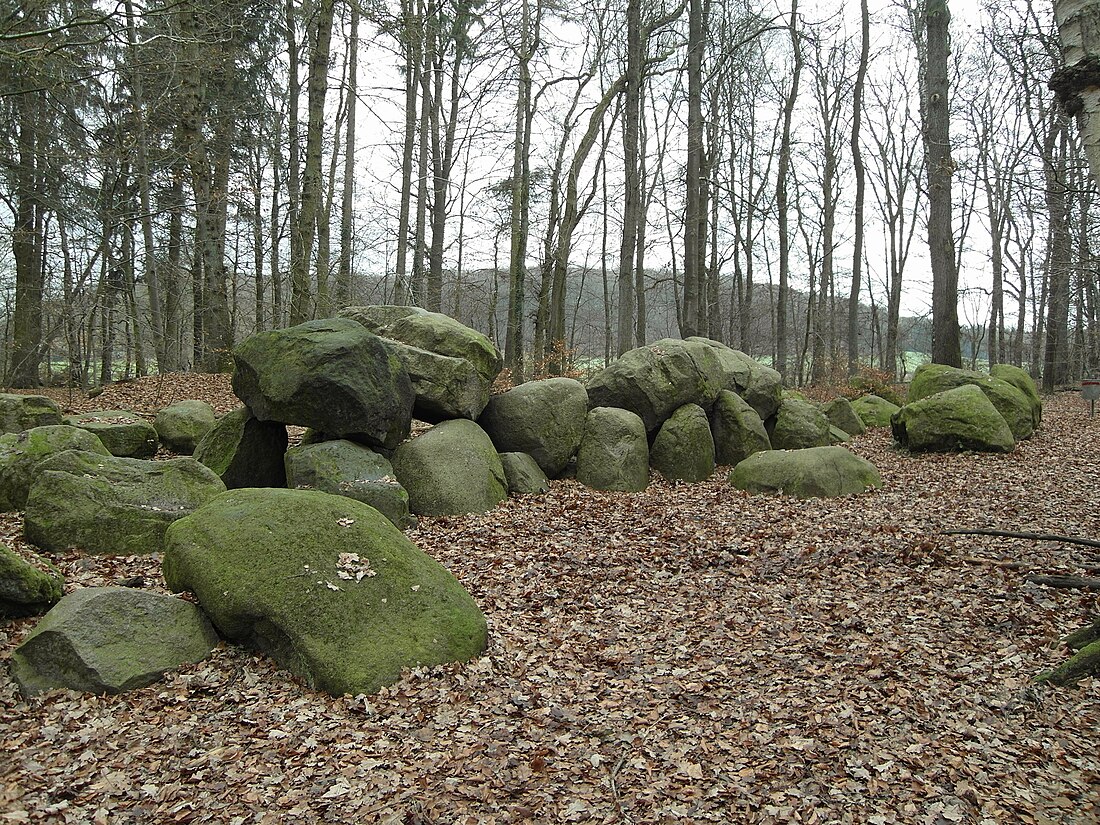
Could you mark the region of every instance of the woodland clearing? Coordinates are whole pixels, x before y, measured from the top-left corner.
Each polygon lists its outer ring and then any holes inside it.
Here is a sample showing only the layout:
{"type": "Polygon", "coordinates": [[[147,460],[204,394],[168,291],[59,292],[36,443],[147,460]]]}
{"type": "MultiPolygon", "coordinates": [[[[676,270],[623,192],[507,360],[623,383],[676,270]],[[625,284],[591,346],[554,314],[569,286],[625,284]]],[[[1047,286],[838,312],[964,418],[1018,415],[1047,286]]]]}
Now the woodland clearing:
{"type": "MultiPolygon", "coordinates": [[[[1058,638],[1088,623],[1097,610],[1096,592],[1054,589],[1026,582],[1025,573],[1097,573],[1100,550],[1060,542],[943,534],[946,530],[984,528],[1100,538],[1100,424],[1077,394],[1046,398],[1043,428],[1009,455],[912,455],[896,450],[884,429],[855,438],[850,446],[881,469],[884,489],[835,501],[746,496],[729,487],[722,468],[706,483],[672,485],[656,478],[644,494],[607,494],[558,480],[546,496],[515,498],[484,515],[424,519],[408,535],[462,580],[489,618],[490,647],[475,661],[413,672],[374,696],[336,698],[312,691],[265,659],[231,645],[150,687],[113,697],[56,691],[26,702],[0,667],[0,821],[46,823],[307,823],[732,822],[1093,823],[1100,820],[1100,679],[1084,679],[1074,688],[1035,687],[1031,678],[1067,657],[1058,638]]],[[[113,385],[98,399],[54,395],[71,409],[126,407],[145,414],[185,397],[203,397],[223,412],[235,405],[224,376],[180,376],[113,385]]],[[[150,590],[165,592],[157,558],[53,556],[71,587],[111,584],[140,576],[150,590]]],[[[35,621],[0,624],[0,666],[35,621]]],[[[0,519],[3,541],[20,546],[21,516],[0,519]]]]}

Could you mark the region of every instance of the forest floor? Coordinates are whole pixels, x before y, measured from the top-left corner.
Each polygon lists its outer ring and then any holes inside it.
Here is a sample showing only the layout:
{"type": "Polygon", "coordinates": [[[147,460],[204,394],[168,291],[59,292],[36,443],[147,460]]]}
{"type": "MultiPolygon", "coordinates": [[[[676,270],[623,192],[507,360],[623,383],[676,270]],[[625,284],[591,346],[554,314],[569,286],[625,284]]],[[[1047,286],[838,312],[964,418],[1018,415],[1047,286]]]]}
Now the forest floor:
{"type": "MultiPolygon", "coordinates": [[[[415,671],[374,696],[334,698],[311,690],[264,658],[231,645],[147,688],[112,697],[56,691],[26,702],[0,666],[0,822],[145,823],[513,823],[604,822],[1094,823],[1100,820],[1100,678],[1064,689],[1033,686],[1032,677],[1067,657],[1056,641],[1097,612],[1097,594],[1028,584],[1026,572],[1087,572],[1100,566],[1100,551],[1065,543],[943,534],[953,528],[990,528],[1100,538],[1100,421],[1075,394],[1048,399],[1042,430],[1010,455],[912,455],[896,450],[883,430],[858,437],[851,447],[880,467],[882,490],[833,501],[747,496],[728,487],[723,470],[701,485],[672,485],[656,479],[644,494],[605,494],[562,480],[545,496],[513,499],[484,515],[423,519],[409,537],[461,579],[488,616],[490,647],[473,662],[415,671]]],[[[98,399],[69,398],[72,409],[130,407],[146,413],[181,397],[210,397],[222,411],[234,405],[223,376],[152,379],[111,387],[98,399]]],[[[156,557],[90,558],[54,555],[72,587],[102,585],[141,575],[151,590],[165,592],[156,557]]],[[[0,625],[0,661],[34,624],[22,620],[0,625]]],[[[20,543],[18,516],[0,522],[4,542],[20,543]]]]}

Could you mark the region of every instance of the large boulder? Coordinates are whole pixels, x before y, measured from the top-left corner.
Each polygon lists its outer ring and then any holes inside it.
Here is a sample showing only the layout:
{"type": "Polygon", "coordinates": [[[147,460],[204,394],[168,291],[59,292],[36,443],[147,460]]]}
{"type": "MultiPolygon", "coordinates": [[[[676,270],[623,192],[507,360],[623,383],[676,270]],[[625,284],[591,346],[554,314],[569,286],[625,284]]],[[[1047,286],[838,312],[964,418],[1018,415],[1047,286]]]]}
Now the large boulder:
{"type": "Polygon", "coordinates": [[[587,384],[589,408],[613,407],[631,411],[642,419],[647,434],[654,433],[676,409],[688,403],[695,403],[708,408],[724,386],[725,374],[714,347],[697,340],[662,339],[651,344],[628,351],[592,377],[587,384]]]}
{"type": "Polygon", "coordinates": [[[51,551],[78,549],[97,554],[132,555],[153,553],[162,550],[164,533],[170,523],[190,513],[226,488],[211,470],[189,456],[160,461],[123,458],[69,450],[42,461],[27,499],[25,517],[25,537],[40,548],[51,551]]]}
{"type": "Polygon", "coordinates": [[[7,393],[0,393],[0,433],[15,433],[36,427],[63,424],[62,414],[56,402],[44,396],[7,393]]]}
{"type": "Polygon", "coordinates": [[[28,616],[43,613],[60,600],[63,594],[64,581],[59,571],[44,559],[36,558],[36,563],[29,562],[7,547],[0,545],[0,618],[28,616]]]}
{"type": "Polygon", "coordinates": [[[754,493],[768,493],[777,492],[801,498],[843,496],[879,487],[882,483],[880,474],[870,462],[841,446],[824,446],[812,448],[791,450],[776,450],[757,453],[740,462],[729,474],[729,481],[734,487],[754,493]]]}
{"type": "Polygon", "coordinates": [[[997,364],[990,367],[991,377],[1004,381],[1015,387],[1023,393],[1030,403],[1032,414],[1033,425],[1036,429],[1041,425],[1042,411],[1042,402],[1035,381],[1027,371],[1018,366],[1006,364],[997,364]]]}
{"type": "Polygon", "coordinates": [[[408,314],[394,321],[382,329],[381,335],[411,346],[443,355],[470,361],[485,380],[491,384],[503,367],[503,360],[500,352],[487,336],[443,314],[430,312],[408,314]]]}
{"type": "Polygon", "coordinates": [[[846,397],[838,396],[826,403],[823,410],[830,423],[848,435],[859,435],[865,432],[866,426],[854,409],[851,402],[846,397]]]}
{"type": "Polygon", "coordinates": [[[779,372],[760,363],[745,353],[708,338],[700,337],[691,337],[685,340],[693,342],[701,342],[715,349],[724,375],[723,388],[736,393],[752,406],[762,420],[766,420],[776,413],[782,400],[782,377],[779,372]]]}
{"type": "Polygon", "coordinates": [[[909,386],[908,402],[916,402],[943,391],[966,385],[978,386],[1009,425],[1015,440],[1022,440],[1031,436],[1034,429],[1032,403],[1024,393],[1008,382],[980,373],[937,364],[928,364],[918,367],[909,386]]]}
{"type": "Polygon", "coordinates": [[[769,436],[772,447],[777,450],[795,450],[830,445],[830,422],[823,412],[814,404],[792,393],[785,393],[783,400],[769,428],[769,436]]]}
{"type": "Polygon", "coordinates": [[[1016,445],[1011,430],[1005,420],[978,386],[967,384],[906,404],[892,418],[893,437],[901,446],[917,451],[949,452],[963,450],[998,452],[1011,452],[1016,445]]]}
{"type": "Polygon", "coordinates": [[[649,446],[644,423],[636,413],[618,407],[597,407],[589,411],[577,457],[576,481],[596,490],[636,492],[646,489],[649,481],[649,446]]]}
{"type": "Polygon", "coordinates": [[[204,659],[219,641],[216,633],[198,606],[181,599],[125,587],[93,587],[79,589],[65,596],[36,626],[12,654],[12,674],[25,695],[31,696],[56,687],[95,693],[117,693],[142,687],[157,681],[166,672],[204,659]]]}
{"type": "Polygon", "coordinates": [[[66,417],[65,423],[88,431],[96,436],[112,456],[134,458],[148,458],[156,454],[159,444],[159,438],[152,424],[132,412],[124,410],[100,410],[66,417]]]}
{"type": "Polygon", "coordinates": [[[285,425],[277,422],[261,422],[254,417],[248,407],[241,407],[221,417],[196,445],[193,458],[214,471],[221,479],[227,489],[246,487],[286,487],[284,457],[288,444],[288,435],[285,425]]]}
{"type": "Polygon", "coordinates": [[[770,439],[763,422],[754,408],[740,396],[730,390],[722,390],[716,399],[710,413],[711,431],[714,443],[716,463],[720,465],[735,465],[753,453],[771,449],[770,439]]]}
{"type": "Polygon", "coordinates": [[[98,437],[85,429],[64,425],[48,425],[27,430],[17,434],[9,434],[0,438],[0,511],[12,511],[24,509],[30,487],[34,480],[38,466],[43,460],[66,450],[79,450],[104,456],[110,455],[98,437]]]}
{"type": "Polygon", "coordinates": [[[891,418],[901,407],[877,395],[870,394],[858,397],[851,402],[852,409],[859,417],[866,427],[889,427],[891,423],[891,418]]]}
{"type": "Polygon", "coordinates": [[[367,305],[365,306],[351,306],[343,308],[337,313],[337,317],[350,319],[358,322],[371,332],[375,334],[380,334],[384,328],[402,318],[412,315],[424,315],[427,311],[420,307],[396,305],[367,305]]]}
{"type": "Polygon", "coordinates": [[[571,378],[553,378],[528,382],[492,397],[478,421],[499,452],[525,452],[533,458],[548,477],[559,477],[579,447],[584,430],[588,406],[588,395],[583,385],[571,378]]]}
{"type": "Polygon", "coordinates": [[[205,401],[190,399],[179,401],[161,410],[156,416],[153,425],[162,444],[172,452],[183,455],[192,455],[198,442],[215,424],[217,420],[214,408],[205,401]]]}
{"type": "Polygon", "coordinates": [[[171,590],[192,592],[223,636],[266,653],[313,686],[336,695],[370,693],[398,679],[402,669],[470,659],[485,650],[487,632],[485,619],[471,597],[447,570],[416,547],[378,511],[351,498],[304,490],[253,489],[230,491],[171,527],[162,570],[171,590]]]}
{"type": "Polygon", "coordinates": [[[345,437],[390,450],[398,445],[409,434],[414,395],[409,375],[395,354],[386,349],[382,341],[354,320],[337,318],[307,322],[290,328],[259,333],[248,338],[233,350],[235,369],[232,381],[234,391],[258,419],[315,428],[333,437],[345,437]]]}
{"type": "Polygon", "coordinates": [[[550,486],[547,476],[532,456],[522,452],[502,452],[499,456],[505,475],[509,494],[542,494],[548,492],[550,486]]]}
{"type": "Polygon", "coordinates": [[[415,514],[428,516],[483,512],[491,509],[507,497],[507,482],[497,452],[488,436],[475,422],[461,419],[439,423],[426,432],[404,443],[394,452],[392,463],[397,478],[408,492],[410,510],[415,514]]]}
{"type": "Polygon", "coordinates": [[[313,489],[332,494],[346,496],[374,507],[401,530],[414,523],[409,511],[409,495],[397,480],[391,464],[386,458],[364,446],[347,440],[333,440],[300,445],[289,449],[285,456],[286,479],[288,487],[298,489],[313,489]]]}
{"type": "Polygon", "coordinates": [[[706,480],[713,473],[715,465],[715,447],[707,414],[702,408],[694,404],[687,404],[677,409],[662,425],[650,449],[650,463],[666,480],[696,482],[706,480]]]}
{"type": "Polygon", "coordinates": [[[383,343],[399,360],[409,374],[415,396],[413,415],[419,420],[433,422],[457,418],[476,419],[489,401],[491,384],[468,359],[443,355],[384,338],[383,343]]]}

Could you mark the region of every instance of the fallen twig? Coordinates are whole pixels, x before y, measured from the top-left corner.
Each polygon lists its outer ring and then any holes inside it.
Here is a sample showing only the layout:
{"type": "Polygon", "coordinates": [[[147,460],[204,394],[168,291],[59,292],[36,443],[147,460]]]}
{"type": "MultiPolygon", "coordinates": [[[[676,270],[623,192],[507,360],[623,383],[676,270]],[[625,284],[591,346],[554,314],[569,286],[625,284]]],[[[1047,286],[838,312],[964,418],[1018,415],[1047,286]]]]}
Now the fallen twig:
{"type": "Polygon", "coordinates": [[[1091,547],[1100,548],[1100,541],[1053,534],[1006,531],[990,529],[965,529],[963,530],[947,530],[942,532],[946,535],[983,535],[1034,540],[1039,541],[1052,541],[1069,543],[1091,547]]]}
{"type": "Polygon", "coordinates": [[[1023,569],[1027,567],[1025,563],[1017,561],[992,559],[979,557],[963,557],[962,561],[973,564],[981,564],[1010,569],[1023,569]]]}
{"type": "Polygon", "coordinates": [[[1025,577],[1026,581],[1056,588],[1074,589],[1100,590],[1100,578],[1065,575],[1046,575],[1030,574],[1025,577]]]}

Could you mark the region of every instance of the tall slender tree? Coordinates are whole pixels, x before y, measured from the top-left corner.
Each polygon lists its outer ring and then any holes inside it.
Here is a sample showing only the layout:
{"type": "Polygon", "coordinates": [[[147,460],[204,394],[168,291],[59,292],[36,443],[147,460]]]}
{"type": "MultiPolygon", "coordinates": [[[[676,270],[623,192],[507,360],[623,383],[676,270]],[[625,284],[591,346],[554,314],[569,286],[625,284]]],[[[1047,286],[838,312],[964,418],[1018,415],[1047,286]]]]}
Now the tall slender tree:
{"type": "Polygon", "coordinates": [[[947,0],[923,0],[921,19],[925,42],[922,66],[922,134],[925,151],[925,164],[928,187],[928,235],[929,257],[932,274],[932,359],[934,363],[962,367],[962,359],[958,311],[958,275],[952,217],[952,180],[956,167],[951,154],[949,97],[950,51],[950,17],[947,0]]]}

